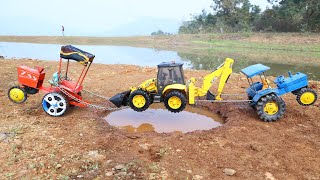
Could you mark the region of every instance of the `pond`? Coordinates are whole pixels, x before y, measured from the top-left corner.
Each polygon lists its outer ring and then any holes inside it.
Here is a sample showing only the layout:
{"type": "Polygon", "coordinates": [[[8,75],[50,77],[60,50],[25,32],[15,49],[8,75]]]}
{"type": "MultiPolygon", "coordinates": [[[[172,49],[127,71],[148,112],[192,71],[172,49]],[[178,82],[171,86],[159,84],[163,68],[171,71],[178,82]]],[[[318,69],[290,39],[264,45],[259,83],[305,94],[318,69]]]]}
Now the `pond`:
{"type": "Polygon", "coordinates": [[[104,119],[111,125],[130,133],[156,132],[161,133],[180,132],[185,133],[194,131],[199,130],[207,130],[221,126],[223,122],[219,116],[207,110],[189,106],[187,106],[185,110],[179,113],[172,113],[167,110],[162,106],[158,104],[153,104],[146,111],[140,112],[136,112],[129,108],[112,112],[104,119]]]}
{"type": "MultiPolygon", "coordinates": [[[[94,54],[96,54],[95,63],[108,64],[125,64],[145,66],[149,66],[154,67],[162,62],[171,61],[184,62],[184,69],[196,69],[213,70],[222,63],[223,63],[226,57],[232,57],[235,59],[235,63],[233,67],[233,72],[239,72],[243,68],[256,63],[261,63],[271,67],[267,74],[272,76],[287,75],[288,70],[294,73],[299,71],[307,74],[309,78],[315,80],[320,79],[319,66],[315,65],[305,64],[303,59],[301,63],[289,63],[284,60],[287,58],[299,58],[298,52],[286,52],[282,54],[278,52],[269,52],[265,51],[261,52],[249,51],[228,50],[228,52],[219,50],[211,50],[200,53],[189,53],[172,51],[160,50],[149,48],[140,48],[124,46],[109,46],[87,45],[75,45],[79,48],[94,54]],[[274,59],[271,61],[268,59],[274,59]]],[[[61,45],[53,44],[16,43],[8,42],[0,42],[0,55],[10,58],[27,58],[43,60],[58,60],[61,45]]]]}

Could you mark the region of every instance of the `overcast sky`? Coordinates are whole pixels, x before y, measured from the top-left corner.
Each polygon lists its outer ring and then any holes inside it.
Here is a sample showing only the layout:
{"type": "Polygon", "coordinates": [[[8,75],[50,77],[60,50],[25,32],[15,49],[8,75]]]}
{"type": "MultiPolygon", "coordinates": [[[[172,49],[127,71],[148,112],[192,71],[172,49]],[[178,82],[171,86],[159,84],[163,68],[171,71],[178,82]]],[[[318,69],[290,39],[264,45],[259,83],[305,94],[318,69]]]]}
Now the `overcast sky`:
{"type": "MultiPolygon", "coordinates": [[[[87,33],[91,34],[95,32],[102,32],[123,27],[128,24],[138,21],[142,18],[170,20],[180,22],[189,19],[191,14],[200,13],[202,9],[208,9],[212,3],[212,0],[124,0],[26,0],[2,0],[1,4],[0,19],[0,34],[36,35],[37,34],[42,35],[47,34],[52,35],[51,30],[53,28],[60,29],[63,24],[66,28],[66,30],[71,29],[80,33],[75,35],[84,35],[87,33]]],[[[251,0],[252,4],[258,4],[263,10],[269,5],[266,0],[251,0]]]]}

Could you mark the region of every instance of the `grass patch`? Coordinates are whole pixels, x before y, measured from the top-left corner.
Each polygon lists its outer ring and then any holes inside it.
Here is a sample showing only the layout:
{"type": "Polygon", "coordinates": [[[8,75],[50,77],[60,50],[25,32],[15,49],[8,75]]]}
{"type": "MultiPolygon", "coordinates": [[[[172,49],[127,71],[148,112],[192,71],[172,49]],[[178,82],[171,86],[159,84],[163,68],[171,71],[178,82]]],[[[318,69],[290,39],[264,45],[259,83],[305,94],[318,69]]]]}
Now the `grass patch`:
{"type": "Polygon", "coordinates": [[[252,49],[256,50],[258,49],[262,50],[285,51],[293,51],[316,52],[320,52],[320,46],[312,45],[299,45],[301,46],[287,44],[283,44],[265,43],[249,42],[245,41],[233,40],[212,40],[210,41],[192,41],[193,43],[198,44],[202,44],[209,45],[217,47],[236,48],[245,49],[252,49]]]}

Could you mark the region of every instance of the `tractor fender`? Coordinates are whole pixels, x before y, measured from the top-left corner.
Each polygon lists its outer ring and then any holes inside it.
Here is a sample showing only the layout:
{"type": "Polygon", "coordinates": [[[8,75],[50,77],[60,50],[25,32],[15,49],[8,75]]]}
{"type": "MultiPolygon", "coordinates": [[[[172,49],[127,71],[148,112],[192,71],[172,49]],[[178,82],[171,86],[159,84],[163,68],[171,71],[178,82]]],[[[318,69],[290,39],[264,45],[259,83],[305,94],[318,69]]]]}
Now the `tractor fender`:
{"type": "Polygon", "coordinates": [[[274,89],[266,89],[264,90],[263,90],[258,93],[253,97],[252,102],[254,104],[255,104],[259,101],[261,97],[271,94],[274,94],[278,96],[279,93],[278,90],[274,89]]]}
{"type": "Polygon", "coordinates": [[[173,90],[179,90],[184,92],[185,94],[186,92],[186,85],[180,84],[170,84],[172,85],[167,85],[164,89],[162,93],[163,95],[167,93],[168,91],[173,90]]]}

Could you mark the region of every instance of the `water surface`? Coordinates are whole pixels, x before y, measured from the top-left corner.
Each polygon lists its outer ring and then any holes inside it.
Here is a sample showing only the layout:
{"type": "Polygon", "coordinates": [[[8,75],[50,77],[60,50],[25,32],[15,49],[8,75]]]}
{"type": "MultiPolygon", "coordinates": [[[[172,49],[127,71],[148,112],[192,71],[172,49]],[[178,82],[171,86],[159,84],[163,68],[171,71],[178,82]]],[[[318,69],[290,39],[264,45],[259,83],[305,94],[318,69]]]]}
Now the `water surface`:
{"type": "MultiPolygon", "coordinates": [[[[233,67],[233,72],[240,72],[241,69],[253,64],[261,63],[271,67],[271,69],[265,74],[274,76],[287,75],[288,70],[293,72],[291,73],[302,72],[308,75],[310,79],[318,80],[320,77],[320,67],[317,65],[310,65],[307,61],[308,57],[305,53],[309,52],[291,52],[269,51],[242,50],[240,51],[236,49],[215,49],[206,51],[204,50],[199,53],[185,53],[173,51],[167,51],[148,48],[141,48],[122,46],[86,45],[75,45],[79,48],[96,55],[94,63],[111,64],[125,64],[145,66],[149,66],[154,67],[162,62],[174,61],[179,62],[184,62],[184,68],[210,70],[214,70],[228,57],[235,59],[235,63],[233,67]],[[300,63],[291,63],[287,62],[291,58],[295,58],[295,62],[302,62],[300,63]],[[300,61],[299,58],[303,58],[300,61]]],[[[16,43],[11,42],[0,42],[0,55],[10,58],[28,58],[44,60],[58,61],[61,45],[53,44],[16,43]]]]}
{"type": "Polygon", "coordinates": [[[174,132],[184,132],[182,133],[190,132],[198,130],[207,130],[221,126],[223,122],[219,116],[209,111],[195,107],[187,106],[185,110],[179,113],[172,113],[167,110],[162,108],[163,104],[154,104],[145,111],[143,112],[136,112],[129,108],[117,111],[111,112],[105,119],[110,125],[115,126],[128,132],[147,132],[154,131],[160,133],[167,132],[165,133],[174,132]]]}

